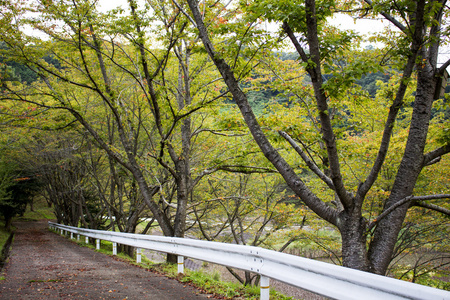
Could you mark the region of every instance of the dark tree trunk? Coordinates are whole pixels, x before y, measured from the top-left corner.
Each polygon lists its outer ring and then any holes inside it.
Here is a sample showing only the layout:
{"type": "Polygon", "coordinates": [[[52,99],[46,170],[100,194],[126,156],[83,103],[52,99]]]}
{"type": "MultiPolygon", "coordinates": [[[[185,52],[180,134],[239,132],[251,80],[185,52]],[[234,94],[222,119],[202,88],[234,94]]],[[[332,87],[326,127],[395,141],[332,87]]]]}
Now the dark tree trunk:
{"type": "Polygon", "coordinates": [[[5,222],[5,229],[7,232],[11,232],[11,231],[13,216],[4,216],[5,222]]]}
{"type": "Polygon", "coordinates": [[[119,252],[123,253],[132,258],[135,258],[135,247],[131,247],[133,246],[119,244],[118,247],[118,252],[119,252]]]}
{"type": "MultiPolygon", "coordinates": [[[[394,182],[390,196],[385,205],[386,209],[407,197],[412,195],[417,179],[423,167],[424,151],[431,113],[431,109],[436,85],[436,79],[434,71],[432,67],[428,65],[423,66],[419,65],[418,83],[414,105],[413,113],[405,151],[394,182]]],[[[384,275],[389,265],[398,235],[400,231],[408,209],[411,203],[406,203],[393,211],[380,221],[376,228],[373,240],[371,243],[369,256],[371,263],[371,270],[376,273],[384,275]]]]}
{"type": "Polygon", "coordinates": [[[175,254],[173,254],[167,253],[166,258],[166,262],[172,264],[177,264],[178,260],[177,259],[178,256],[175,254]]]}
{"type": "Polygon", "coordinates": [[[338,217],[338,226],[341,234],[342,242],[342,265],[360,270],[369,271],[369,263],[367,254],[366,237],[367,221],[361,216],[360,212],[350,214],[343,210],[338,217]]]}

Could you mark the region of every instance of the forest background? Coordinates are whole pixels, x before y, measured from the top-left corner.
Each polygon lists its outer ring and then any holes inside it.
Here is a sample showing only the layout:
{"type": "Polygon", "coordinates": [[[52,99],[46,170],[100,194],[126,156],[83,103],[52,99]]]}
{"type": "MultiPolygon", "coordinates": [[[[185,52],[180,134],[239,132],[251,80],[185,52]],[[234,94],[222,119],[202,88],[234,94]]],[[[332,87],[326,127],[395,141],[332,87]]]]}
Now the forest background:
{"type": "MultiPolygon", "coordinates": [[[[6,226],[38,197],[43,197],[53,209],[57,222],[89,228],[147,233],[157,227],[164,235],[246,244],[299,254],[354,268],[448,289],[449,242],[449,102],[446,97],[446,68],[450,61],[438,62],[439,48],[448,45],[447,1],[225,1],[180,1],[148,0],[142,3],[129,0],[127,7],[100,12],[97,1],[38,1],[0,1],[1,12],[0,139],[0,207],[6,226]],[[395,27],[367,36],[329,25],[328,20],[334,13],[344,13],[356,18],[383,18],[395,27]]],[[[249,273],[242,276],[229,269],[242,283],[253,284],[258,278],[249,273]]],[[[133,249],[125,247],[121,249],[133,256],[133,249]]]]}

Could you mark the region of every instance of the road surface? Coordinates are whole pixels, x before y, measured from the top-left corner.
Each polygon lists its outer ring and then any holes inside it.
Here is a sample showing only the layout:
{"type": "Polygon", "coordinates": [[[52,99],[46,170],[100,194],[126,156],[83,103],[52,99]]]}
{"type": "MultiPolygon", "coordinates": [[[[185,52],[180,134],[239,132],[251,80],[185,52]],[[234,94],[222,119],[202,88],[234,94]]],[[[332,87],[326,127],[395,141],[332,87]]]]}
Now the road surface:
{"type": "Polygon", "coordinates": [[[31,299],[138,299],[172,300],[181,299],[198,299],[215,298],[210,295],[203,294],[198,290],[190,286],[129,264],[115,258],[75,244],[68,239],[48,231],[47,221],[37,222],[17,222],[13,225],[17,228],[9,259],[2,272],[5,279],[0,281],[0,299],[12,299],[16,300],[31,299]]]}

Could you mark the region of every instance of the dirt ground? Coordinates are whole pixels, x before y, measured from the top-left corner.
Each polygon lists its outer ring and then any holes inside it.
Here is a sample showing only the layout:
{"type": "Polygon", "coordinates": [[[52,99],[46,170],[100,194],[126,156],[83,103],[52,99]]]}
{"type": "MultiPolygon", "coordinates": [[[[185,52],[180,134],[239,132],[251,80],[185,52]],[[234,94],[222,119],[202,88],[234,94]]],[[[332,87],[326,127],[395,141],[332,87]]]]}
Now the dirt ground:
{"type": "Polygon", "coordinates": [[[18,222],[14,224],[17,229],[9,259],[2,272],[5,279],[0,281],[0,299],[13,299],[17,300],[28,299],[153,299],[159,300],[170,299],[198,299],[215,298],[211,295],[207,295],[194,288],[163,276],[140,268],[84,247],[80,247],[69,240],[48,231],[47,220],[37,222],[18,222]]]}

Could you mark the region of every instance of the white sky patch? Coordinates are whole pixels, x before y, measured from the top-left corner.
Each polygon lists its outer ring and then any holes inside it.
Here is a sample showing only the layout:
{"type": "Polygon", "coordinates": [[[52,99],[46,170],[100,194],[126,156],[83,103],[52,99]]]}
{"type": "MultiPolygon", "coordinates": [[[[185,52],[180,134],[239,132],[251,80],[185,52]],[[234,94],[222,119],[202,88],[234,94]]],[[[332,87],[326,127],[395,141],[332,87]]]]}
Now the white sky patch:
{"type": "MultiPolygon", "coordinates": [[[[368,35],[383,31],[383,29],[387,27],[393,30],[400,30],[395,26],[391,22],[384,19],[355,19],[347,15],[343,14],[337,14],[333,17],[328,20],[331,25],[347,30],[353,30],[359,33],[359,34],[368,35]]],[[[438,60],[438,66],[450,59],[450,47],[445,45],[440,48],[438,60]]],[[[382,45],[375,45],[372,43],[366,42],[368,43],[363,43],[363,46],[369,45],[378,46],[382,45]]]]}
{"type": "MultiPolygon", "coordinates": [[[[129,5],[127,0],[100,0],[98,1],[99,7],[99,11],[104,12],[120,7],[128,11],[129,5]]],[[[147,1],[143,0],[137,0],[138,7],[142,7],[145,3],[147,1]]]]}
{"type": "Polygon", "coordinates": [[[343,14],[337,14],[332,18],[328,19],[329,23],[334,26],[347,30],[353,30],[361,34],[367,34],[379,32],[383,30],[386,26],[390,26],[394,27],[387,21],[379,19],[355,19],[347,15],[343,14]]]}
{"type": "Polygon", "coordinates": [[[99,5],[99,10],[103,12],[106,12],[110,10],[118,7],[127,8],[128,4],[126,0],[100,0],[98,1],[99,5]]]}
{"type": "MultiPolygon", "coordinates": [[[[348,15],[344,14],[335,14],[333,17],[328,19],[328,23],[343,30],[352,30],[359,34],[367,37],[376,33],[383,31],[387,27],[393,30],[397,30],[397,28],[388,21],[381,19],[355,19],[348,15]]],[[[366,41],[361,44],[363,48],[369,45],[376,47],[383,47],[382,43],[375,43],[366,41]]]]}

